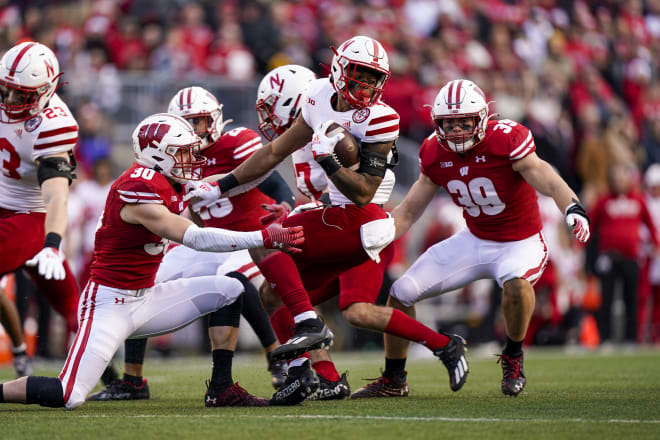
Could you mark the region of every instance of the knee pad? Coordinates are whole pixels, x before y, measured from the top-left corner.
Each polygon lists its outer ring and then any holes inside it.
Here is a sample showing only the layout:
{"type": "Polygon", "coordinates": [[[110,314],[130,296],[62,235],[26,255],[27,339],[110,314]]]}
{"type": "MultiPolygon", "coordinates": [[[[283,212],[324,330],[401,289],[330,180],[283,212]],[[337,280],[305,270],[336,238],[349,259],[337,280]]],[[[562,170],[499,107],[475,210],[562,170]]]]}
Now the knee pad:
{"type": "MultiPolygon", "coordinates": [[[[241,293],[233,303],[214,312],[209,315],[209,327],[220,326],[229,326],[238,328],[240,323],[240,318],[242,309],[243,297],[241,293]]],[[[244,275],[237,272],[232,272],[224,276],[239,280],[244,287],[250,281],[244,275]]]]}
{"type": "Polygon", "coordinates": [[[30,376],[27,378],[26,391],[26,403],[31,404],[39,404],[40,406],[56,408],[64,407],[65,402],[64,401],[63,390],[61,382],[58,378],[52,378],[37,376],[30,376]]]}
{"type": "Polygon", "coordinates": [[[411,306],[418,300],[420,293],[420,289],[417,283],[412,277],[404,275],[394,282],[390,290],[390,295],[407,307],[411,306]]]}

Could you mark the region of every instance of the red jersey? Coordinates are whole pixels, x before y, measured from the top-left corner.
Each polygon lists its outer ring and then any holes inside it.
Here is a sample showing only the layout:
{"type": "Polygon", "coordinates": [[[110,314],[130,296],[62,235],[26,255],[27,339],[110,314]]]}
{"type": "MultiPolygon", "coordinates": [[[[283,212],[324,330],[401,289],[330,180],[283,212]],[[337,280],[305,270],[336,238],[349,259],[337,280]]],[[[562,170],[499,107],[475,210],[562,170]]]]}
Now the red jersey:
{"type": "MultiPolygon", "coordinates": [[[[267,213],[260,205],[276,203],[273,199],[262,193],[257,187],[248,191],[228,198],[222,198],[213,204],[201,210],[200,217],[204,221],[204,225],[238,231],[253,231],[263,228],[258,219],[267,213]]],[[[262,146],[261,139],[257,133],[252,130],[243,127],[239,127],[222,134],[218,140],[203,151],[203,155],[209,159],[203,170],[203,177],[231,172],[233,170],[262,146]]]]}
{"type": "Polygon", "coordinates": [[[434,134],[428,137],[422,145],[420,152],[420,170],[436,184],[443,187],[451,196],[455,204],[463,208],[463,216],[471,233],[482,239],[497,241],[515,241],[529,237],[541,231],[542,225],[537,200],[536,192],[512,166],[513,162],[535,152],[535,145],[529,128],[507,119],[498,121],[489,121],[487,127],[484,139],[477,145],[462,155],[448,150],[441,146],[434,134]]]}
{"type": "Polygon", "coordinates": [[[658,238],[653,221],[643,196],[639,193],[630,191],[630,193],[618,195],[613,193],[608,194],[597,200],[590,215],[591,225],[594,234],[598,237],[597,242],[599,252],[615,251],[626,257],[636,259],[639,255],[639,250],[641,239],[640,233],[642,224],[646,225],[650,232],[653,242],[658,246],[658,238]]]}
{"type": "Polygon", "coordinates": [[[125,289],[139,289],[153,286],[156,273],[163,257],[163,251],[167,244],[167,240],[151,232],[142,225],[126,223],[120,216],[120,210],[127,204],[162,204],[175,214],[180,214],[183,208],[183,204],[177,192],[163,175],[151,169],[135,164],[117,179],[111,186],[95,237],[94,255],[90,273],[90,279],[102,285],[125,289]]]}

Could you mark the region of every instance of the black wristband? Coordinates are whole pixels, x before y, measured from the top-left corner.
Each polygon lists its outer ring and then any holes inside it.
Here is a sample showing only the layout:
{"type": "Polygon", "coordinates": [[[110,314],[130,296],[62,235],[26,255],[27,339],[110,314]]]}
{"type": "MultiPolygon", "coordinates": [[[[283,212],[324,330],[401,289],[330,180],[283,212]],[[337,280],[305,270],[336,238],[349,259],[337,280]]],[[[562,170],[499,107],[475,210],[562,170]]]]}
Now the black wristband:
{"type": "Polygon", "coordinates": [[[234,175],[230,173],[218,180],[218,186],[222,194],[223,194],[239,185],[238,181],[234,175]]]}
{"type": "Polygon", "coordinates": [[[573,214],[573,213],[584,217],[587,221],[590,226],[590,220],[583,206],[578,202],[574,202],[566,211],[566,215],[573,214]]]}
{"type": "Polygon", "coordinates": [[[318,162],[325,172],[328,177],[332,176],[335,173],[341,168],[341,165],[337,162],[333,156],[329,155],[318,162]]]}
{"type": "Polygon", "coordinates": [[[59,250],[59,248],[62,238],[60,235],[54,232],[50,232],[45,236],[44,248],[51,247],[55,248],[55,249],[59,250]]]}

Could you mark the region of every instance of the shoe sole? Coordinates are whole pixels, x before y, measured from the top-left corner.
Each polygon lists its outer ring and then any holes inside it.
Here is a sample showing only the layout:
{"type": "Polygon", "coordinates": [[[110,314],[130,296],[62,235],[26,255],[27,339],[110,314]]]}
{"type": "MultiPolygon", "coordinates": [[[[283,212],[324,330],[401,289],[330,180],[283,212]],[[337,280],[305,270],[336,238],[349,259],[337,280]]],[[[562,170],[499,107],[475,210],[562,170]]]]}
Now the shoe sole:
{"type": "Polygon", "coordinates": [[[310,351],[320,349],[326,349],[331,347],[333,343],[333,338],[328,338],[321,341],[310,345],[306,347],[293,347],[289,349],[283,349],[281,350],[279,349],[287,346],[283,345],[275,349],[271,354],[271,359],[276,361],[283,360],[288,360],[296,358],[310,351]]]}

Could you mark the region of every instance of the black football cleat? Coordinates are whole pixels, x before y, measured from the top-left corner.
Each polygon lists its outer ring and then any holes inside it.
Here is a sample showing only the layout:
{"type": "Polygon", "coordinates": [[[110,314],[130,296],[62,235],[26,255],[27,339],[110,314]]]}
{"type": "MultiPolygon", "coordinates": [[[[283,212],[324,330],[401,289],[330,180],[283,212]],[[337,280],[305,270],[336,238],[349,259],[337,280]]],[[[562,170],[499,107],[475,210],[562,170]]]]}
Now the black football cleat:
{"type": "Polygon", "coordinates": [[[110,401],[133,400],[145,400],[150,398],[149,388],[146,379],[145,378],[140,386],[136,386],[129,382],[125,381],[116,380],[111,383],[104,389],[88,397],[86,401],[110,401]]]}
{"type": "Polygon", "coordinates": [[[392,378],[382,375],[377,379],[367,379],[370,380],[375,380],[375,381],[359,389],[351,395],[351,399],[368,398],[397,397],[407,397],[409,394],[409,387],[407,381],[407,374],[404,373],[401,377],[392,378]]]}
{"type": "Polygon", "coordinates": [[[319,376],[320,385],[318,390],[307,398],[307,400],[341,400],[350,396],[350,387],[347,381],[347,372],[344,372],[338,381],[331,381],[319,376]]]}
{"type": "Polygon", "coordinates": [[[503,394],[511,396],[518,396],[522,391],[526,384],[526,379],[523,367],[523,354],[522,352],[517,356],[509,356],[505,354],[496,355],[499,357],[497,362],[502,364],[503,376],[501,387],[503,394]]]}
{"type": "Polygon", "coordinates": [[[288,360],[298,357],[311,350],[326,348],[330,347],[333,343],[334,335],[321,319],[317,318],[307,319],[296,324],[293,337],[284,344],[276,348],[271,354],[271,360],[288,360]]]}
{"type": "Polygon", "coordinates": [[[207,390],[205,394],[205,407],[258,407],[269,406],[268,400],[266,399],[251,395],[248,391],[243,388],[236,382],[230,387],[220,392],[214,390],[209,381],[206,382],[207,390]]]}
{"type": "Polygon", "coordinates": [[[320,386],[320,382],[318,377],[311,367],[309,359],[300,366],[289,368],[287,378],[284,384],[279,390],[275,392],[270,401],[271,405],[283,406],[296,405],[302,402],[307,398],[318,390],[320,386]]]}
{"type": "Polygon", "coordinates": [[[271,374],[271,382],[274,388],[278,389],[285,383],[287,376],[288,366],[287,362],[283,360],[275,361],[271,360],[268,366],[268,370],[271,374]]]}
{"type": "Polygon", "coordinates": [[[447,369],[449,374],[450,388],[455,392],[461,389],[465,383],[469,370],[467,359],[464,353],[467,351],[466,342],[461,336],[454,334],[451,335],[447,334],[450,340],[447,346],[437,349],[432,353],[436,356],[439,357],[447,369]]]}
{"type": "Polygon", "coordinates": [[[28,376],[33,376],[34,370],[32,360],[25,351],[13,355],[13,363],[17,378],[28,376]]]}

